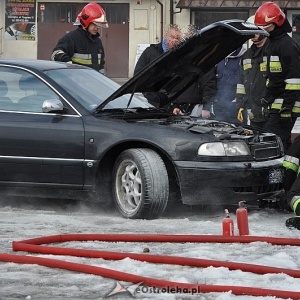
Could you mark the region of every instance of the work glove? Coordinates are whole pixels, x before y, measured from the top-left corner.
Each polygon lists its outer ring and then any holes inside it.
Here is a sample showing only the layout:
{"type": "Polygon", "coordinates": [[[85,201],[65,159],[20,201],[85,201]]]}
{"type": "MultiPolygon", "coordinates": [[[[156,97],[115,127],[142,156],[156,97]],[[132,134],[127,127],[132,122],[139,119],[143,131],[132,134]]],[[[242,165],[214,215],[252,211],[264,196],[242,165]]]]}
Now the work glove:
{"type": "Polygon", "coordinates": [[[237,117],[238,121],[242,123],[244,122],[244,119],[243,114],[244,108],[239,108],[238,110],[237,117]]]}
{"type": "Polygon", "coordinates": [[[280,118],[282,126],[288,128],[292,127],[293,124],[292,119],[292,113],[290,109],[286,108],[282,108],[279,113],[280,113],[280,118]]]}
{"type": "Polygon", "coordinates": [[[55,55],[55,60],[58,61],[69,63],[70,61],[72,64],[72,60],[71,58],[68,54],[64,53],[59,53],[55,55]]]}

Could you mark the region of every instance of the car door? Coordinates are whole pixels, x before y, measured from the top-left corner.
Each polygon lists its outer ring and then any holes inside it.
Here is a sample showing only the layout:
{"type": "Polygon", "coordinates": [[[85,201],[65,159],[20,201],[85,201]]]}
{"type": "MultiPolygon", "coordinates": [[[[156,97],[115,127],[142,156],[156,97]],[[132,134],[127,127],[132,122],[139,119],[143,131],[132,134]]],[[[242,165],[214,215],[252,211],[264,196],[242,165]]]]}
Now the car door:
{"type": "Polygon", "coordinates": [[[0,67],[0,76],[3,80],[0,96],[6,97],[6,101],[0,101],[0,184],[12,184],[30,186],[50,186],[57,185],[61,187],[73,185],[72,186],[82,187],[83,181],[84,139],[84,130],[81,116],[71,110],[66,114],[42,113],[42,104],[44,100],[55,99],[60,99],[59,95],[39,78],[31,73],[14,67],[0,67]]]}

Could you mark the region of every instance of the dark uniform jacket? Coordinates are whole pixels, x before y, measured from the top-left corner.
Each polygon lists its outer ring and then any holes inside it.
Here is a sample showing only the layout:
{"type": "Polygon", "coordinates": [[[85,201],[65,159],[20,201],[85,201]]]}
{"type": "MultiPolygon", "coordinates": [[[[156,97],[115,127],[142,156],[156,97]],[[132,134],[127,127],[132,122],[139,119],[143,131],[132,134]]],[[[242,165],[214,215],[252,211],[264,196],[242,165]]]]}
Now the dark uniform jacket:
{"type": "MultiPolygon", "coordinates": [[[[203,109],[211,111],[211,105],[215,97],[216,91],[216,80],[213,68],[211,71],[200,77],[198,81],[191,86],[180,95],[178,97],[174,102],[175,106],[184,106],[189,108],[187,112],[191,112],[192,108],[197,104],[203,104],[203,109]]],[[[164,53],[162,46],[162,42],[157,44],[152,44],[144,50],[139,59],[135,67],[134,74],[135,75],[150,63],[164,53]]],[[[146,93],[145,95],[150,103],[157,107],[161,107],[167,104],[163,96],[156,93],[146,93]]]]}
{"type": "Polygon", "coordinates": [[[51,56],[51,60],[59,61],[68,62],[72,61],[72,63],[78,64],[93,68],[97,71],[103,72],[105,60],[104,59],[104,49],[98,32],[96,35],[91,35],[85,30],[80,26],[77,29],[68,33],[60,39],[55,47],[51,56]]]}
{"type": "Polygon", "coordinates": [[[276,27],[270,34],[270,40],[269,45],[267,48],[267,67],[268,89],[267,99],[271,105],[271,109],[278,111],[282,108],[286,108],[291,110],[295,116],[300,116],[300,66],[300,49],[296,42],[280,27],[276,27]]]}
{"type": "Polygon", "coordinates": [[[237,93],[236,98],[239,106],[244,108],[251,109],[254,118],[250,121],[259,122],[264,122],[265,120],[262,111],[261,99],[265,97],[267,92],[266,82],[266,78],[267,58],[264,50],[265,50],[269,41],[267,39],[263,47],[258,47],[254,44],[244,53],[241,59],[240,69],[237,87],[237,93]]]}

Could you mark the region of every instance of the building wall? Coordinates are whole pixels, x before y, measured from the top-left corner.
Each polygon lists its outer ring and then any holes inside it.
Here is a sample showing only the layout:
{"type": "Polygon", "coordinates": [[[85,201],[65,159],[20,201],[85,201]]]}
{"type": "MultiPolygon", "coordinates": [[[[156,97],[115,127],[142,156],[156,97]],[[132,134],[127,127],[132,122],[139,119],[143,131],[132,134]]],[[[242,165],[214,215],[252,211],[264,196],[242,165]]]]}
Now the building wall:
{"type": "Polygon", "coordinates": [[[138,44],[145,44],[156,43],[161,40],[160,27],[160,19],[161,7],[156,1],[152,0],[142,0],[140,4],[136,4],[136,1],[130,1],[130,9],[129,32],[129,77],[133,76],[133,70],[134,70],[136,54],[137,54],[138,44]]]}
{"type": "MultiPolygon", "coordinates": [[[[129,36],[129,77],[132,76],[134,67],[138,44],[143,44],[156,43],[161,41],[161,35],[162,27],[170,19],[168,14],[169,10],[167,6],[168,2],[164,1],[148,0],[141,0],[140,4],[136,4],[140,1],[134,0],[118,0],[118,3],[130,3],[129,36]],[[162,11],[163,9],[163,16],[161,16],[162,11]]],[[[2,26],[1,35],[1,49],[2,49],[0,57],[5,58],[14,58],[37,59],[37,46],[38,40],[32,41],[4,40],[5,24],[5,1],[0,1],[0,29],[2,26]]],[[[47,2],[68,2],[88,3],[91,1],[73,0],[72,1],[66,0],[62,1],[56,0],[50,0],[47,2]]],[[[43,1],[37,1],[37,9],[43,1]]],[[[105,1],[105,3],[113,3],[113,1],[105,1]]],[[[101,4],[101,1],[97,2],[101,4]]]]}
{"type": "MultiPolygon", "coordinates": [[[[173,23],[178,25],[185,26],[191,23],[189,9],[181,9],[176,8],[176,1],[166,0],[116,0],[112,1],[108,0],[103,0],[103,3],[130,3],[129,7],[130,11],[129,16],[129,69],[128,76],[131,77],[133,73],[137,51],[138,44],[144,44],[157,43],[161,41],[164,27],[173,19],[173,23]],[[173,2],[173,16],[170,16],[170,3],[173,2]]],[[[0,43],[0,50],[1,48],[0,58],[18,58],[37,59],[37,48],[38,40],[32,41],[4,40],[5,26],[5,5],[6,1],[2,0],[0,3],[0,26],[1,30],[0,43]]],[[[61,2],[84,3],[88,3],[91,1],[81,0],[47,0],[47,2],[59,3],[61,2]]],[[[37,1],[36,8],[38,9],[39,5],[45,1],[37,1]]],[[[255,10],[254,10],[249,12],[254,14],[255,10]]],[[[101,0],[96,2],[101,4],[101,0]]]]}

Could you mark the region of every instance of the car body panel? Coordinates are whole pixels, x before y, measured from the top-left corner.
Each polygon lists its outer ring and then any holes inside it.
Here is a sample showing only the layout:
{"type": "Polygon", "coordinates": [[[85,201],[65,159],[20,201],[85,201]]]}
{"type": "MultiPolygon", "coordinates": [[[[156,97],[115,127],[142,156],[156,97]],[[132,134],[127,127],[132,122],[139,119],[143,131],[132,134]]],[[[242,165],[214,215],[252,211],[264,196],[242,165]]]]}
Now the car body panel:
{"type": "Polygon", "coordinates": [[[183,204],[195,205],[199,204],[199,197],[203,204],[223,204],[224,200],[220,201],[220,199],[226,199],[226,204],[237,204],[242,199],[252,204],[258,204],[258,200],[274,198],[282,194],[281,184],[281,180],[274,182],[270,182],[270,172],[282,170],[283,159],[278,159],[266,162],[251,163],[251,168],[247,168],[244,162],[234,163],[192,163],[184,161],[177,161],[176,163],[180,180],[183,204]]]}
{"type": "Polygon", "coordinates": [[[248,126],[239,126],[222,122],[192,118],[188,116],[175,116],[165,109],[157,109],[147,102],[140,92],[148,91],[165,93],[171,101],[188,87],[198,75],[204,73],[235,48],[242,44],[255,33],[263,32],[253,25],[249,25],[249,31],[241,22],[231,21],[236,25],[232,26],[227,22],[219,22],[205,29],[198,35],[188,40],[178,48],[160,57],[121,87],[110,79],[91,69],[81,66],[55,62],[34,60],[10,60],[4,59],[0,61],[0,76],[8,87],[8,94],[0,98],[0,188],[11,192],[25,195],[24,188],[29,195],[54,193],[54,197],[87,199],[86,195],[91,193],[91,199],[100,202],[108,202],[112,195],[111,191],[114,185],[113,172],[115,162],[127,149],[150,149],[154,154],[151,161],[160,162],[166,166],[172,196],[174,191],[178,193],[182,202],[189,205],[208,204],[236,203],[241,200],[252,201],[278,196],[282,191],[282,171],[283,149],[278,137],[271,133],[254,129],[248,126]],[[249,151],[247,155],[227,155],[219,156],[198,154],[200,146],[210,144],[235,143],[243,144],[249,151]],[[10,105],[3,104],[8,98],[12,99],[10,105]],[[47,114],[42,110],[47,102],[47,114]]]}
{"type": "Polygon", "coordinates": [[[124,143],[134,145],[138,143],[144,147],[153,148],[173,162],[179,181],[182,202],[189,205],[204,204],[216,203],[217,199],[223,199],[227,193],[226,202],[232,204],[236,203],[242,197],[248,201],[255,202],[260,199],[276,196],[282,193],[281,185],[281,181],[275,182],[270,182],[269,178],[270,170],[282,170],[283,157],[264,161],[254,162],[250,160],[224,162],[224,160],[211,162],[202,157],[196,156],[197,150],[202,143],[212,142],[217,140],[215,136],[193,133],[187,130],[188,126],[184,128],[173,127],[156,124],[140,123],[128,123],[120,120],[120,124],[107,120],[105,124],[101,121],[100,132],[97,138],[99,149],[93,148],[99,153],[93,153],[92,157],[100,155],[100,162],[102,157],[112,149],[124,143]],[[214,194],[216,199],[212,200],[214,194]],[[108,150],[103,152],[103,148],[108,150]],[[210,192],[211,197],[208,196],[210,192]]]}
{"type": "Polygon", "coordinates": [[[80,117],[43,114],[15,113],[6,113],[0,112],[0,125],[2,133],[0,137],[1,142],[0,147],[0,163],[1,167],[0,176],[0,181],[23,182],[49,183],[74,184],[82,186],[83,182],[83,162],[85,158],[85,151],[83,123],[80,117]],[[20,148],[20,141],[23,142],[20,148]]]}

